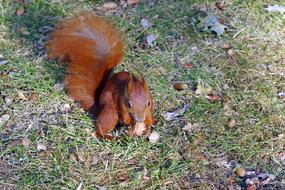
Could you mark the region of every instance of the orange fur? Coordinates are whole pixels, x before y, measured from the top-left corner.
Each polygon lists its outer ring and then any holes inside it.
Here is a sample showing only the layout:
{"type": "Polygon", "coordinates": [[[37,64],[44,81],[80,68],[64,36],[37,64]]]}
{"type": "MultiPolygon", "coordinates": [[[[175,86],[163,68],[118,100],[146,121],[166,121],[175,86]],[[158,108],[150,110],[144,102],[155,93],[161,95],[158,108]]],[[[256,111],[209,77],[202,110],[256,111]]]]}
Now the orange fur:
{"type": "Polygon", "coordinates": [[[82,105],[84,109],[97,115],[98,125],[95,133],[99,137],[109,139],[114,139],[110,133],[116,126],[120,122],[130,126],[135,124],[135,122],[144,122],[148,128],[145,133],[149,135],[153,121],[152,115],[153,111],[153,100],[146,82],[143,78],[139,79],[127,72],[119,72],[110,77],[113,68],[122,61],[124,54],[124,44],[117,29],[108,21],[104,18],[89,13],[85,13],[79,16],[74,17],[65,21],[54,31],[48,44],[48,53],[50,58],[57,58],[63,61],[68,61],[69,63],[67,68],[68,74],[65,79],[65,82],[69,95],[82,105]]]}

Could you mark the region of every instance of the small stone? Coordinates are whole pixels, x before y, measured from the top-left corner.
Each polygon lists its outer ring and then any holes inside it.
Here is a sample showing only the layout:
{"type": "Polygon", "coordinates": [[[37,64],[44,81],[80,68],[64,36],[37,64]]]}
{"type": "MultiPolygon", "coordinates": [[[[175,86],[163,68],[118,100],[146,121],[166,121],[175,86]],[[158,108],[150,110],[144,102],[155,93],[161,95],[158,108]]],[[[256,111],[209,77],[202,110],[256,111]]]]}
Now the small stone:
{"type": "Polygon", "coordinates": [[[236,125],[236,120],[232,118],[229,118],[227,122],[227,126],[231,128],[235,127],[236,125]]]}
{"type": "Polygon", "coordinates": [[[245,169],[241,167],[237,167],[239,168],[236,168],[235,173],[240,177],[244,177],[246,173],[245,169]]]}
{"type": "Polygon", "coordinates": [[[6,105],[9,106],[12,104],[13,100],[11,97],[7,96],[4,98],[4,100],[6,105]]]}
{"type": "Polygon", "coordinates": [[[46,151],[47,149],[46,145],[45,145],[42,143],[38,143],[37,146],[37,150],[40,151],[46,151]]]}
{"type": "Polygon", "coordinates": [[[150,143],[155,143],[159,141],[160,137],[159,133],[155,131],[153,131],[149,136],[148,138],[150,143]]]}
{"type": "Polygon", "coordinates": [[[70,112],[71,111],[71,107],[70,104],[66,103],[65,103],[62,108],[62,112],[70,112]]]}

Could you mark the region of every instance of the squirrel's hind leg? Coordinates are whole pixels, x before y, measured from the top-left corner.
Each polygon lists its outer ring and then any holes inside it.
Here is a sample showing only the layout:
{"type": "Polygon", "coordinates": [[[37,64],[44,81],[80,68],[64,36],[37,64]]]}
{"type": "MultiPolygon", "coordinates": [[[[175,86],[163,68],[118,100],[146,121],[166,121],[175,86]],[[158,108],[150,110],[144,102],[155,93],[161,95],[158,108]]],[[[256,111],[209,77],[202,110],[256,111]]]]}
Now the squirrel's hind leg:
{"type": "Polygon", "coordinates": [[[97,119],[98,123],[98,127],[96,129],[96,136],[100,138],[104,138],[109,140],[113,140],[114,138],[110,133],[116,126],[119,120],[118,112],[117,108],[116,103],[112,97],[112,95],[111,93],[107,93],[102,97],[104,97],[102,101],[103,101],[100,107],[100,109],[101,109],[97,119]]]}

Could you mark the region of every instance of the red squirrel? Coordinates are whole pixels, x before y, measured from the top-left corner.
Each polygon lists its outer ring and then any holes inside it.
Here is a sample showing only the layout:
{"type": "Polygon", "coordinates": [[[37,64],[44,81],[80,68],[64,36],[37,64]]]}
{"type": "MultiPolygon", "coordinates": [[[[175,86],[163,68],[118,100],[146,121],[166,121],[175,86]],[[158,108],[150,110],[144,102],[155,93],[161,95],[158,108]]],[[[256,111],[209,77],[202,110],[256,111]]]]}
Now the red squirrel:
{"type": "Polygon", "coordinates": [[[67,70],[68,74],[65,78],[65,85],[70,96],[77,102],[87,111],[94,114],[97,118],[98,125],[95,133],[97,137],[111,140],[114,138],[110,133],[116,126],[120,122],[129,126],[129,134],[132,135],[133,127],[136,123],[144,123],[146,128],[144,135],[149,136],[153,122],[153,99],[146,81],[143,77],[137,77],[128,72],[120,72],[113,74],[112,71],[123,59],[125,52],[125,45],[121,37],[119,30],[109,21],[105,18],[89,13],[84,13],[80,15],[63,21],[59,26],[52,34],[47,46],[49,59],[58,59],[63,63],[67,62],[67,70]]]}

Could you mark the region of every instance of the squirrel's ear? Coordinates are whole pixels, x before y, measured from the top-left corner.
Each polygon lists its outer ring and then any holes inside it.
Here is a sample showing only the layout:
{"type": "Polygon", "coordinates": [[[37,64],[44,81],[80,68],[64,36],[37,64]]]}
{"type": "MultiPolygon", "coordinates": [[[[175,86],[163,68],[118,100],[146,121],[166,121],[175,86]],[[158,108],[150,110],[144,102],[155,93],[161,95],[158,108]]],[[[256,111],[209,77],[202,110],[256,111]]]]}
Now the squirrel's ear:
{"type": "Polygon", "coordinates": [[[147,82],[143,76],[142,78],[141,81],[142,79],[142,84],[144,88],[148,89],[148,85],[147,82]]]}

